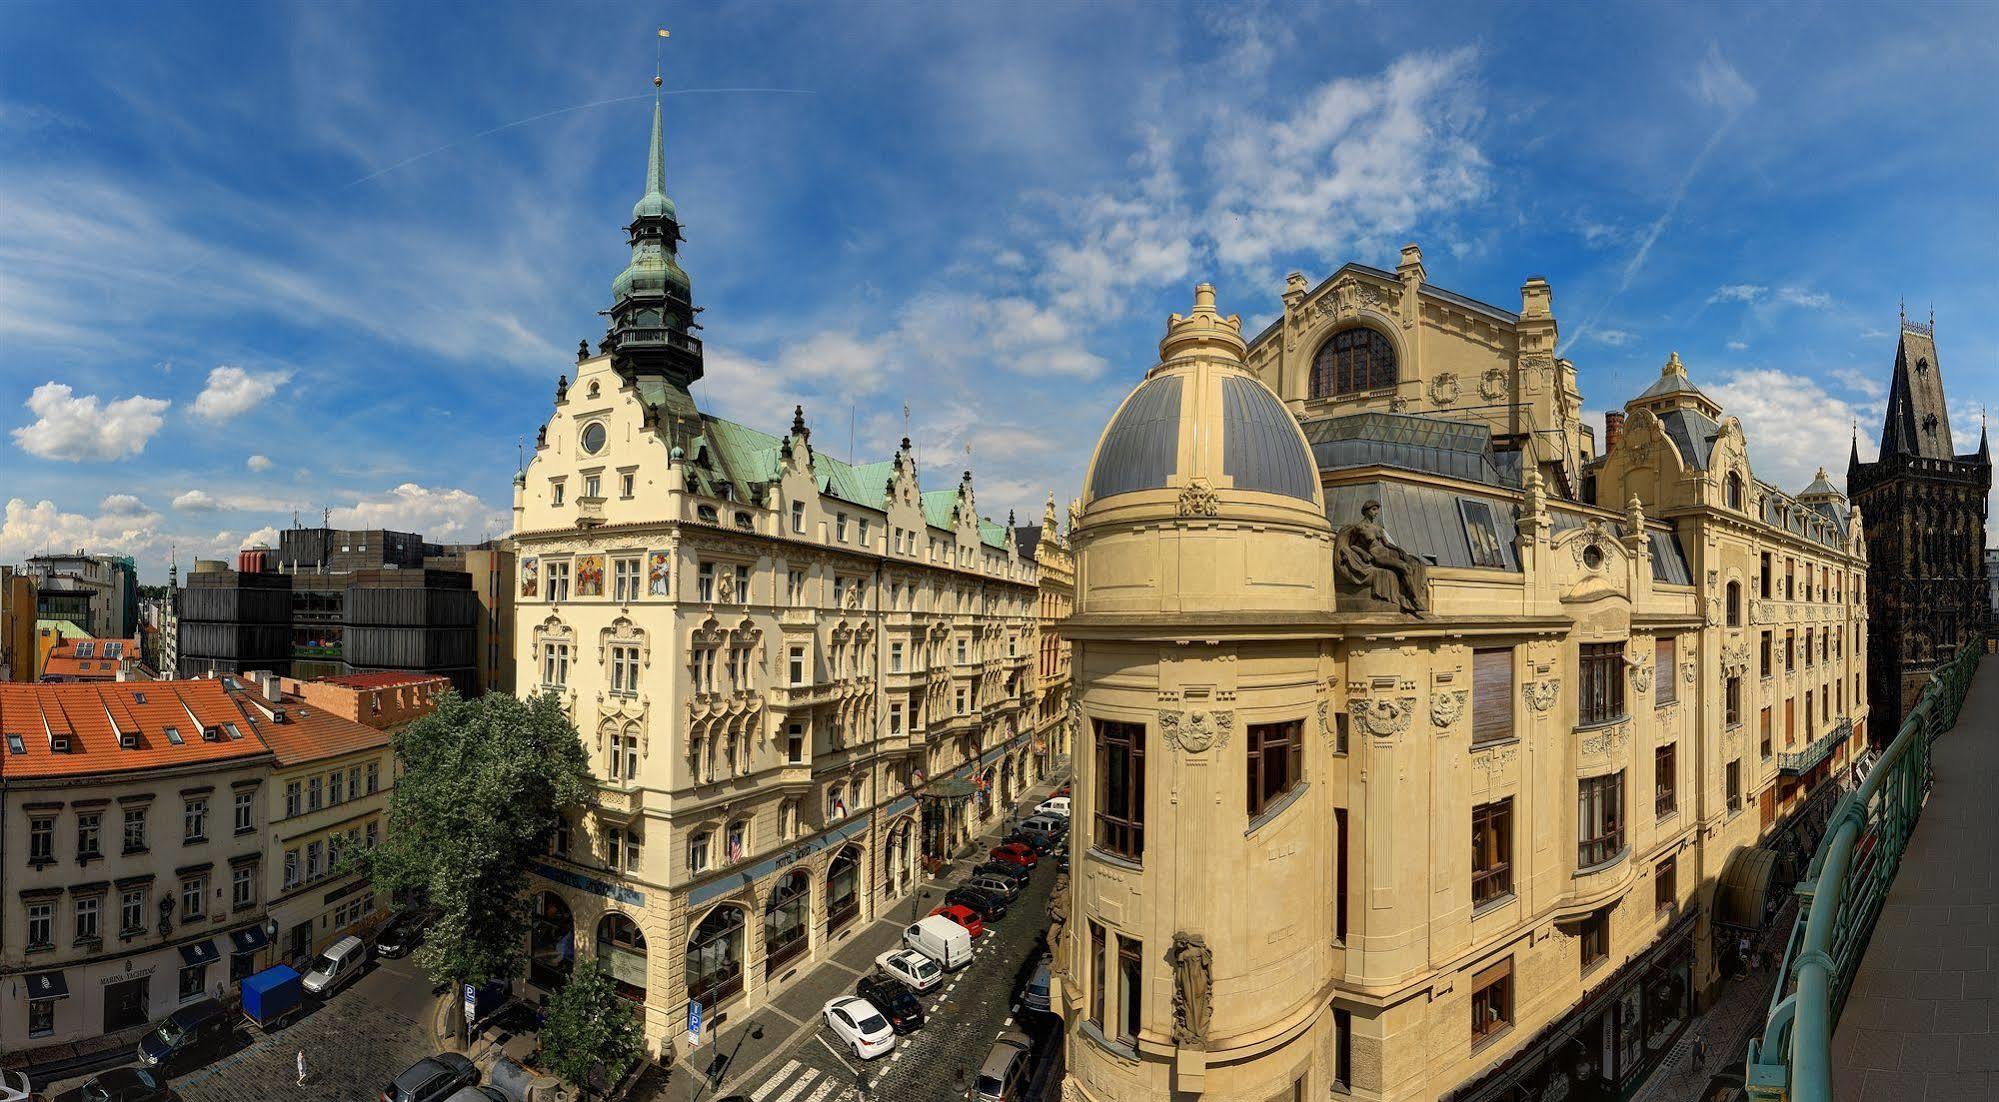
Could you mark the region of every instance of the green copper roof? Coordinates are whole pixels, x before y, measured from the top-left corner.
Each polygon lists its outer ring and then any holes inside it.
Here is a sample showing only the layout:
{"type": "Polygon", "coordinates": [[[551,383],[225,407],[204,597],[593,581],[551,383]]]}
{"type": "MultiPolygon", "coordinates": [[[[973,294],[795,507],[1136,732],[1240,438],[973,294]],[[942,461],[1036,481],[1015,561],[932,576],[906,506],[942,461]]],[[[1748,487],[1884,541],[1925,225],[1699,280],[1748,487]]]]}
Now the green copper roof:
{"type": "Polygon", "coordinates": [[[982,518],[979,523],[980,534],[982,542],[994,548],[1001,548],[1005,547],[1006,529],[1004,525],[982,518]]]}
{"type": "Polygon", "coordinates": [[[957,500],[957,490],[952,489],[926,491],[921,494],[920,499],[926,522],[931,526],[947,530],[954,529],[953,513],[957,500]]]}
{"type": "Polygon", "coordinates": [[[649,152],[645,193],[632,210],[634,219],[645,217],[676,217],[676,207],[665,192],[664,176],[663,110],[660,100],[656,95],[649,152]]]}
{"type": "Polygon", "coordinates": [[[92,637],[67,618],[43,618],[37,620],[37,633],[53,631],[62,639],[88,639],[92,637]]]}

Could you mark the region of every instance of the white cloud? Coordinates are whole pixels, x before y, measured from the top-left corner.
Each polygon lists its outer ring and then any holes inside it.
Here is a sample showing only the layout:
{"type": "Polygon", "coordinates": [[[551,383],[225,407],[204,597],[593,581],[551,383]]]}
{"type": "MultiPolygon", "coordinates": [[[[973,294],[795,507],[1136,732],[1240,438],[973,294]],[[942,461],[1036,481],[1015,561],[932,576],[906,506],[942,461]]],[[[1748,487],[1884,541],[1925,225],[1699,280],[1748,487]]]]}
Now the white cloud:
{"type": "Polygon", "coordinates": [[[1738,114],[1756,101],[1758,92],[1722,54],[1717,43],[1711,43],[1709,49],[1696,71],[1696,92],[1702,101],[1731,115],[1738,114]]]}
{"type": "Polygon", "coordinates": [[[1810,309],[1828,309],[1832,304],[1832,298],[1829,293],[1793,286],[1788,286],[1779,289],[1776,294],[1778,301],[1788,304],[1810,309]]]}
{"type": "Polygon", "coordinates": [[[121,553],[139,555],[163,549],[164,538],[157,530],[159,515],[125,500],[130,495],[114,495],[106,500],[104,514],[96,517],[61,511],[50,499],[31,504],[23,498],[12,498],[5,505],[4,521],[0,521],[0,561],[16,562],[43,551],[67,551],[82,548],[94,553],[121,553]]]}
{"type": "Polygon", "coordinates": [[[252,454],[246,461],[246,465],[249,470],[260,473],[268,471],[274,466],[273,461],[261,454],[252,454]]]}
{"type": "Polygon", "coordinates": [[[1726,343],[1727,350],[1738,352],[1746,351],[1749,347],[1748,343],[1738,340],[1731,340],[1726,343]]]}
{"type": "Polygon", "coordinates": [[[1596,248],[1607,247],[1618,243],[1626,237],[1625,232],[1616,226],[1584,220],[1576,229],[1587,247],[1596,248]]]}
{"type": "Polygon", "coordinates": [[[1612,347],[1625,347],[1637,339],[1635,335],[1627,331],[1612,329],[1598,329],[1591,334],[1592,339],[1602,344],[1612,347]]]}
{"type": "Polygon", "coordinates": [[[1743,370],[1708,391],[1727,413],[1741,419],[1754,475],[1789,492],[1797,492],[1809,483],[1818,467],[1823,466],[1838,479],[1842,474],[1855,418],[1867,421],[1867,411],[1828,392],[1813,378],[1776,369],[1743,370]]]}
{"type": "Polygon", "coordinates": [[[1883,340],[1891,338],[1895,335],[1887,330],[1872,328],[1861,330],[1858,339],[1867,340],[1883,340]]]}
{"type": "Polygon", "coordinates": [[[106,496],[100,503],[99,509],[103,514],[129,516],[146,512],[146,507],[138,497],[129,494],[115,493],[106,496]]]}
{"type": "Polygon", "coordinates": [[[226,421],[254,409],[276,393],[279,387],[291,377],[286,371],[257,372],[222,364],[212,369],[204,387],[192,406],[192,415],[211,422],[226,421]]]}
{"type": "Polygon", "coordinates": [[[333,527],[355,529],[381,528],[417,533],[434,542],[476,542],[511,531],[511,513],[490,505],[470,492],[455,488],[432,488],[406,482],[382,494],[364,498],[330,512],[333,527]]]}
{"type": "Polygon", "coordinates": [[[135,396],[103,403],[97,395],[76,397],[68,384],[49,382],[36,387],[25,404],[38,420],[12,432],[21,449],[43,458],[72,461],[118,459],[139,454],[163,423],[162,413],[171,404],[166,400],[135,396]]]}
{"type": "Polygon", "coordinates": [[[175,497],[172,501],[172,507],[177,510],[188,512],[208,512],[215,511],[223,507],[221,502],[207,492],[200,489],[191,489],[175,497]]]}
{"type": "Polygon", "coordinates": [[[1859,369],[1848,367],[1833,369],[1830,374],[1842,384],[1865,395],[1872,400],[1878,401],[1886,397],[1887,385],[1883,378],[1859,369]]]}
{"type": "Polygon", "coordinates": [[[1709,303],[1730,302],[1753,303],[1762,300],[1768,291],[1768,287],[1752,284],[1732,284],[1719,287],[1709,298],[1709,303]]]}

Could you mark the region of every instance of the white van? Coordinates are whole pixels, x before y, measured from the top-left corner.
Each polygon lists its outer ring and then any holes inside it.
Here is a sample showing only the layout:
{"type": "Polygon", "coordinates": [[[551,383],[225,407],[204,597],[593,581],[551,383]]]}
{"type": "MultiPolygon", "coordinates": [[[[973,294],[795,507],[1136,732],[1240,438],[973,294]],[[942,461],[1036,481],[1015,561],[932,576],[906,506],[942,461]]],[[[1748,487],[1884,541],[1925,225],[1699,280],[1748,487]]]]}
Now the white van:
{"type": "Polygon", "coordinates": [[[967,930],[941,915],[930,915],[907,927],[903,936],[903,944],[925,955],[947,971],[957,970],[970,961],[972,954],[970,935],[967,930]]]}
{"type": "Polygon", "coordinates": [[[1042,802],[1036,809],[1036,815],[1045,815],[1050,814],[1059,816],[1065,820],[1070,818],[1072,813],[1071,797],[1065,796],[1057,796],[1042,802]]]}
{"type": "Polygon", "coordinates": [[[1069,823],[1068,817],[1050,813],[1037,813],[1019,824],[1016,829],[1034,831],[1055,836],[1066,834],[1069,823]]]}
{"type": "Polygon", "coordinates": [[[304,990],[316,995],[329,995],[358,976],[366,960],[366,945],[357,937],[349,935],[340,939],[319,955],[303,979],[304,990]]]}

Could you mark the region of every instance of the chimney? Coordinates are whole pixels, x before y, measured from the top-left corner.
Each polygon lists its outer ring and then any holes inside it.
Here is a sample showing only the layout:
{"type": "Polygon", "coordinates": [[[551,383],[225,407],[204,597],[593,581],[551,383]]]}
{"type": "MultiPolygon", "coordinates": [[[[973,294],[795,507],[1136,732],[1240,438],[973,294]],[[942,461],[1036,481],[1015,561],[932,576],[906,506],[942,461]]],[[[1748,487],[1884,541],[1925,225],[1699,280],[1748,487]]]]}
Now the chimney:
{"type": "Polygon", "coordinates": [[[281,703],[283,698],[282,687],[279,679],[274,676],[267,676],[262,683],[263,695],[266,701],[272,703],[281,703]]]}
{"type": "Polygon", "coordinates": [[[1605,418],[1605,436],[1603,454],[1607,455],[1615,449],[1621,437],[1626,419],[1626,415],[1622,411],[1606,411],[1605,418]]]}

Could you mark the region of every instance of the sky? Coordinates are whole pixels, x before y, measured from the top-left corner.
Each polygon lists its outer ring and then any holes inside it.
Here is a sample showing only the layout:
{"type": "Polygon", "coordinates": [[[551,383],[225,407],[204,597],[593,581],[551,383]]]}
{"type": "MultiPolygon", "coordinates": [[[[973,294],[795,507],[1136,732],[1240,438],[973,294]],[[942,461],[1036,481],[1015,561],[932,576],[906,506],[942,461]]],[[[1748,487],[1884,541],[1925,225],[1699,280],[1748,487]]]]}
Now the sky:
{"type": "Polygon", "coordinates": [[[1999,7],[1968,5],[1057,4],[75,4],[17,0],[0,11],[0,563],[73,547],[135,555],[149,584],[169,561],[226,555],[299,519],[419,531],[435,541],[477,540],[509,531],[510,480],[582,338],[597,340],[643,178],[658,25],[666,41],[667,172],[707,347],[703,408],[778,434],[801,403],[820,449],[871,460],[913,437],[927,486],[949,488],[969,465],[982,513],[1036,520],[1049,493],[1068,501],[1108,414],[1154,361],[1164,321],[1203,279],[1254,329],[1277,316],[1286,272],[1319,280],[1349,260],[1393,268],[1401,243],[1419,242],[1432,283],[1510,309],[1529,275],[1550,280],[1563,343],[1595,417],[1640,392],[1676,350],[1697,383],[1743,421],[1757,477],[1798,491],[1821,464],[1840,482],[1854,422],[1873,457],[1901,305],[1935,326],[1960,449],[1975,442],[1983,404],[1999,400],[1999,165],[1991,120],[1999,117],[1999,7]]]}

